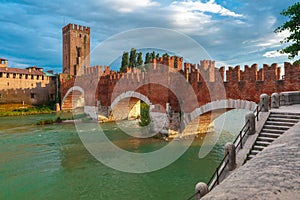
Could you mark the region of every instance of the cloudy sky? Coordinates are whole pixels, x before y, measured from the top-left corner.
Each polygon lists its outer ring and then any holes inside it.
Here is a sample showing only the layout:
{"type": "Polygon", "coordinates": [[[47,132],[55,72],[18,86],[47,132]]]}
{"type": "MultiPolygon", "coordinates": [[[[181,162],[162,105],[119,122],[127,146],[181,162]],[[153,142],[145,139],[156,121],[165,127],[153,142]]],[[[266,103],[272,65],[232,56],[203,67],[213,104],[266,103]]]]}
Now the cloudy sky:
{"type": "MultiPolygon", "coordinates": [[[[288,19],[280,15],[281,11],[298,1],[295,0],[217,0],[111,0],[53,0],[49,1],[33,0],[0,0],[0,57],[8,58],[10,67],[25,67],[35,65],[48,69],[53,69],[57,72],[61,72],[62,43],[61,28],[68,23],[75,23],[91,27],[91,49],[95,48],[104,41],[126,31],[148,27],[157,27],[179,32],[194,40],[205,49],[212,59],[217,61],[218,65],[232,66],[257,63],[261,65],[265,63],[270,64],[276,62],[280,64],[288,60],[287,56],[275,52],[283,46],[279,42],[289,33],[276,34],[272,31],[288,19]]],[[[135,40],[148,40],[144,35],[135,36],[135,40]]],[[[180,46],[180,41],[170,41],[170,43],[180,46]]],[[[107,47],[106,52],[114,51],[113,46],[107,47]]],[[[136,46],[130,43],[125,51],[136,46]]],[[[95,64],[108,65],[107,61],[100,62],[95,64]]],[[[160,36],[152,33],[152,37],[160,36]]]]}

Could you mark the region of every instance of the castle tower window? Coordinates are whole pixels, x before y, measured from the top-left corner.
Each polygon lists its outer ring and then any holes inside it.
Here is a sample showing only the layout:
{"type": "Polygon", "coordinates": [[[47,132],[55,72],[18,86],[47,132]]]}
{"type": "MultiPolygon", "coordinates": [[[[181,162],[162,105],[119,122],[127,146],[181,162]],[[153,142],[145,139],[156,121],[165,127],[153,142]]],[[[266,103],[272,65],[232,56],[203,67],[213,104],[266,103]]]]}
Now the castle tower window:
{"type": "Polygon", "coordinates": [[[35,98],[35,94],[33,93],[29,94],[31,95],[31,99],[34,99],[35,98]]]}
{"type": "Polygon", "coordinates": [[[0,73],[0,78],[4,77],[3,76],[3,73],[1,71],[0,73]]]}
{"type": "Polygon", "coordinates": [[[9,86],[9,82],[7,82],[7,86],[9,86]]]}
{"type": "Polygon", "coordinates": [[[33,80],[34,79],[34,75],[31,75],[31,79],[33,80]]]}
{"type": "Polygon", "coordinates": [[[4,95],[0,93],[0,100],[3,96],[4,95]]]}
{"type": "Polygon", "coordinates": [[[9,73],[7,73],[6,76],[6,78],[9,78],[9,73]]]}
{"type": "Polygon", "coordinates": [[[44,80],[44,76],[42,76],[42,80],[44,80]]]}
{"type": "Polygon", "coordinates": [[[28,75],[26,73],[25,78],[26,79],[28,79],[28,75]]]}
{"type": "Polygon", "coordinates": [[[77,57],[81,57],[81,48],[80,47],[76,47],[77,53],[77,57]]]}
{"type": "Polygon", "coordinates": [[[14,72],[13,77],[14,78],[16,78],[16,74],[14,72]]]}

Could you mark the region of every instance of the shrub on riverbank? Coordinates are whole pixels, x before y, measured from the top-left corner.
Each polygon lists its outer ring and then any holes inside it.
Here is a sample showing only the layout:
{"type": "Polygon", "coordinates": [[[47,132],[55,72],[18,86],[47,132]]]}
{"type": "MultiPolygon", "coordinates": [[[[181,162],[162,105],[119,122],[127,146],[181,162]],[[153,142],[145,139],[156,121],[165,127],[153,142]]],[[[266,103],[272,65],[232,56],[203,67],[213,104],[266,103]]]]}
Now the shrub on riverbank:
{"type": "Polygon", "coordinates": [[[41,114],[52,113],[53,111],[54,110],[50,108],[52,107],[46,106],[36,106],[17,104],[4,104],[0,105],[0,116],[15,116],[26,115],[41,114]]]}
{"type": "Polygon", "coordinates": [[[141,126],[145,126],[149,125],[151,121],[149,111],[150,113],[150,109],[149,105],[145,104],[147,103],[142,102],[140,106],[140,113],[141,115],[139,125],[141,126]]]}
{"type": "Polygon", "coordinates": [[[58,123],[62,123],[63,121],[72,120],[80,120],[84,122],[86,122],[90,120],[90,119],[87,114],[83,113],[84,114],[78,114],[73,116],[69,118],[64,118],[58,117],[54,120],[50,119],[44,120],[42,120],[36,123],[36,125],[44,125],[58,123]]]}

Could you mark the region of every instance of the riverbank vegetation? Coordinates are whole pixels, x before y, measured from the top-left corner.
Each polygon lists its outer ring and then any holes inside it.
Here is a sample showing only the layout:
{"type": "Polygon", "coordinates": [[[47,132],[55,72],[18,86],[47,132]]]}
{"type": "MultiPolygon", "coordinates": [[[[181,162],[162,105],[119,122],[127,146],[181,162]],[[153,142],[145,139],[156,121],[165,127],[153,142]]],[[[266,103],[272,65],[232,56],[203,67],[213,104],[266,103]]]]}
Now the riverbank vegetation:
{"type": "Polygon", "coordinates": [[[0,104],[0,117],[3,116],[16,116],[25,115],[42,114],[46,114],[54,112],[53,108],[49,106],[37,106],[18,104],[0,104]]]}
{"type": "Polygon", "coordinates": [[[45,125],[57,123],[62,123],[68,121],[70,121],[79,120],[83,122],[87,122],[91,120],[91,119],[87,114],[83,113],[81,114],[71,115],[73,116],[69,117],[59,116],[54,119],[48,119],[42,120],[37,122],[36,125],[45,125]]]}
{"type": "Polygon", "coordinates": [[[141,102],[140,111],[140,120],[139,125],[141,126],[145,126],[149,125],[151,121],[149,111],[150,113],[150,109],[149,105],[145,104],[147,103],[141,102]]]}

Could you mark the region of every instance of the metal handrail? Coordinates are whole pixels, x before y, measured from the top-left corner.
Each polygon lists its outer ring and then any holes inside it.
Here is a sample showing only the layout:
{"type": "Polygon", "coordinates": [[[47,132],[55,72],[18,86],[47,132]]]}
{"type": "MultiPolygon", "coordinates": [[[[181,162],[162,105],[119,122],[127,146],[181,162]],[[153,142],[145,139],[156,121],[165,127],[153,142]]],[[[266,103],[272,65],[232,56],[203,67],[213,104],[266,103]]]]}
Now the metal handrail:
{"type": "Polygon", "coordinates": [[[196,195],[200,193],[200,191],[198,191],[195,193],[186,200],[190,200],[193,199],[196,195]]]}
{"type": "Polygon", "coordinates": [[[210,189],[210,190],[213,189],[213,188],[217,182],[218,185],[220,181],[219,182],[219,178],[226,167],[228,163],[228,160],[227,158],[229,154],[228,152],[224,157],[220,163],[218,167],[217,167],[215,172],[211,178],[208,183],[208,185],[210,189]],[[226,159],[227,161],[226,161],[224,165],[224,162],[226,159]],[[221,169],[221,172],[218,171],[221,169]]]}
{"type": "MultiPolygon", "coordinates": [[[[209,191],[211,191],[215,186],[215,185],[220,183],[219,179],[222,174],[224,170],[227,166],[229,162],[229,158],[228,160],[227,158],[229,154],[227,151],[227,153],[222,160],[214,173],[208,183],[209,191]],[[225,161],[226,159],[226,163],[225,161]],[[220,170],[221,168],[221,172],[220,170]]],[[[248,120],[244,125],[243,127],[236,138],[233,143],[235,147],[236,152],[240,144],[242,150],[243,146],[243,140],[250,128],[251,127],[247,125],[251,122],[248,120]],[[239,138],[239,142],[237,142],[238,140],[239,138]]],[[[256,108],[253,112],[255,115],[255,119],[256,117],[257,121],[259,120],[258,118],[259,114],[264,106],[262,105],[264,104],[259,103],[256,108]]],[[[199,192],[199,191],[193,195],[189,198],[187,199],[189,200],[196,196],[199,192]]]]}
{"type": "Polygon", "coordinates": [[[234,144],[236,149],[237,149],[237,148],[241,143],[241,149],[242,147],[242,140],[246,134],[249,130],[249,126],[248,126],[249,122],[249,120],[248,120],[243,127],[236,138],[233,143],[234,144]],[[236,145],[236,143],[238,139],[240,139],[238,143],[236,145]],[[247,126],[248,127],[247,129],[246,131],[244,130],[247,126]],[[242,133],[245,132],[245,134],[242,133]]]}
{"type": "MultiPolygon", "coordinates": [[[[208,183],[209,190],[211,190],[215,187],[216,183],[219,184],[219,178],[224,170],[226,168],[229,161],[227,158],[227,161],[226,159],[228,155],[228,152],[224,157],[219,166],[217,167],[215,172],[208,183]],[[219,171],[222,166],[223,166],[220,173],[219,171]],[[225,162],[225,164],[223,163],[225,162]],[[217,179],[216,177],[217,175],[217,179]]],[[[233,143],[235,146],[236,151],[237,150],[240,144],[241,150],[243,147],[243,140],[250,128],[248,125],[250,123],[249,119],[244,125],[236,138],[233,143]]],[[[263,103],[262,105],[258,104],[255,110],[254,109],[255,116],[258,122],[258,116],[261,111],[263,107],[263,103]]]]}
{"type": "Polygon", "coordinates": [[[260,120],[258,118],[259,114],[264,106],[264,104],[259,103],[253,113],[254,113],[257,121],[260,120]]]}

